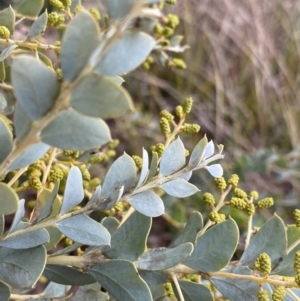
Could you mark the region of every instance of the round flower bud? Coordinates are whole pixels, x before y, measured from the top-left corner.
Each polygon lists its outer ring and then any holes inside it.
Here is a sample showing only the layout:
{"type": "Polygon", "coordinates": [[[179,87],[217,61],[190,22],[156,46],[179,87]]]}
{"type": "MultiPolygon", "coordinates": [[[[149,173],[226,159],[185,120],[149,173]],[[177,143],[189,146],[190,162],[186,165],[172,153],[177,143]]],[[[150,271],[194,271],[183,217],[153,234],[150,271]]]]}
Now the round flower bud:
{"type": "Polygon", "coordinates": [[[296,227],[300,227],[300,211],[299,209],[295,209],[293,212],[293,216],[295,221],[296,227]]]}
{"type": "Polygon", "coordinates": [[[251,191],[249,194],[250,199],[252,197],[255,202],[259,197],[259,193],[256,191],[251,191]]]}
{"type": "Polygon", "coordinates": [[[83,180],[90,181],[91,177],[90,173],[87,167],[85,166],[87,165],[82,164],[84,165],[80,165],[79,168],[82,174],[82,176],[83,180]]]}
{"type": "Polygon", "coordinates": [[[244,200],[244,199],[236,197],[232,197],[230,201],[230,206],[234,208],[241,209],[245,209],[245,208],[247,204],[244,200]]]}
{"type": "Polygon", "coordinates": [[[76,5],[73,11],[74,14],[76,15],[79,11],[84,10],[84,6],[80,4],[79,4],[77,5],[76,5]]]}
{"type": "Polygon", "coordinates": [[[63,170],[60,166],[56,165],[54,167],[53,165],[51,169],[50,170],[49,176],[48,178],[50,182],[54,182],[54,183],[58,181],[60,181],[64,178],[65,174],[63,170]]]}
{"type": "Polygon", "coordinates": [[[169,283],[165,283],[164,286],[166,294],[168,297],[174,296],[173,288],[172,287],[171,283],[167,282],[169,283]]]}
{"type": "Polygon", "coordinates": [[[172,122],[174,118],[174,117],[171,113],[166,110],[164,110],[160,112],[160,116],[168,120],[168,122],[172,122]]]}
{"type": "Polygon", "coordinates": [[[173,35],[174,33],[174,29],[173,29],[169,27],[165,27],[164,29],[163,27],[162,34],[162,35],[168,38],[169,37],[173,35]]]}
{"type": "Polygon", "coordinates": [[[64,3],[63,5],[62,1],[58,0],[50,0],[50,5],[54,7],[54,8],[58,10],[62,10],[64,7],[64,3]]]}
{"type": "Polygon", "coordinates": [[[217,188],[222,191],[223,190],[225,190],[227,185],[225,180],[224,177],[219,177],[221,178],[215,178],[214,181],[217,188]]]}
{"type": "Polygon", "coordinates": [[[298,273],[294,276],[296,277],[294,278],[297,285],[300,287],[300,273],[298,273]]]}
{"type": "Polygon", "coordinates": [[[285,289],[281,286],[277,286],[274,290],[272,296],[272,301],[283,301],[285,299],[286,293],[285,289]]]}
{"type": "Polygon", "coordinates": [[[155,34],[159,35],[163,35],[163,30],[165,29],[161,26],[162,25],[158,23],[154,26],[154,30],[153,28],[155,34]]]}
{"type": "Polygon", "coordinates": [[[186,69],[186,64],[183,60],[178,58],[174,58],[172,61],[172,62],[175,67],[175,68],[180,69],[186,69]]]}
{"type": "Polygon", "coordinates": [[[99,153],[94,155],[93,155],[89,158],[88,163],[93,164],[101,163],[102,162],[106,162],[108,160],[108,156],[104,153],[99,153]]]}
{"type": "Polygon", "coordinates": [[[89,187],[90,189],[94,189],[101,184],[101,180],[98,178],[96,177],[92,179],[89,181],[89,187]]]}
{"type": "Polygon", "coordinates": [[[210,193],[206,192],[207,193],[204,193],[202,197],[203,197],[204,202],[209,205],[211,205],[215,204],[215,200],[214,196],[210,193]]]}
{"type": "Polygon", "coordinates": [[[243,199],[247,198],[247,193],[243,190],[239,188],[235,187],[233,192],[236,197],[243,199]]]}
{"type": "Polygon", "coordinates": [[[229,178],[227,182],[229,184],[233,186],[237,186],[239,181],[239,179],[238,175],[234,174],[232,174],[229,178]]]}
{"type": "Polygon", "coordinates": [[[184,123],[182,129],[182,131],[186,134],[195,134],[199,132],[200,130],[200,126],[196,124],[192,124],[184,123]]]}
{"type": "Polygon", "coordinates": [[[176,116],[180,118],[183,118],[184,117],[184,113],[183,108],[182,106],[176,106],[175,111],[176,116]]]}
{"type": "Polygon", "coordinates": [[[294,264],[294,268],[295,272],[300,273],[300,251],[298,251],[295,253],[294,264]]]}
{"type": "Polygon", "coordinates": [[[189,114],[191,111],[193,103],[193,99],[191,97],[187,97],[189,98],[186,98],[182,106],[183,108],[184,113],[189,114]]]}
{"type": "Polygon", "coordinates": [[[259,291],[257,297],[258,297],[258,301],[270,301],[268,293],[268,291],[264,290],[263,291],[259,291]]]}
{"type": "Polygon", "coordinates": [[[268,254],[267,253],[263,253],[259,255],[259,256],[254,263],[254,268],[259,271],[266,275],[270,274],[271,270],[271,260],[268,254]]]}
{"type": "Polygon", "coordinates": [[[165,3],[168,4],[175,5],[177,2],[177,0],[165,0],[165,3]]]}
{"type": "Polygon", "coordinates": [[[114,139],[113,141],[108,144],[108,148],[113,149],[114,149],[118,146],[120,142],[119,139],[114,139]]]}
{"type": "Polygon", "coordinates": [[[64,6],[65,7],[70,7],[72,3],[72,0],[60,0],[64,6]]]}
{"type": "Polygon", "coordinates": [[[158,143],[155,147],[155,151],[157,152],[159,157],[161,157],[165,149],[165,145],[161,143],[158,143]]]}
{"type": "Polygon", "coordinates": [[[261,200],[257,203],[257,207],[260,209],[266,209],[274,205],[274,201],[272,197],[268,197],[270,198],[265,198],[261,200]]]}
{"type": "Polygon", "coordinates": [[[226,220],[224,219],[226,219],[224,214],[221,214],[216,211],[212,211],[209,215],[209,219],[214,222],[218,224],[224,221],[226,220]]]}
{"type": "Polygon", "coordinates": [[[110,157],[115,157],[116,155],[116,151],[114,150],[108,150],[106,153],[107,156],[110,157]]]}
{"type": "Polygon", "coordinates": [[[8,28],[4,26],[0,26],[0,38],[2,38],[8,40],[10,36],[10,32],[8,28]]]}
{"type": "Polygon", "coordinates": [[[168,19],[167,26],[173,29],[175,29],[179,24],[179,19],[177,15],[173,14],[168,14],[167,17],[168,19]]]}
{"type": "Polygon", "coordinates": [[[34,189],[35,190],[39,190],[43,187],[41,182],[40,178],[36,177],[31,177],[33,178],[29,178],[28,181],[29,187],[34,189]]]}

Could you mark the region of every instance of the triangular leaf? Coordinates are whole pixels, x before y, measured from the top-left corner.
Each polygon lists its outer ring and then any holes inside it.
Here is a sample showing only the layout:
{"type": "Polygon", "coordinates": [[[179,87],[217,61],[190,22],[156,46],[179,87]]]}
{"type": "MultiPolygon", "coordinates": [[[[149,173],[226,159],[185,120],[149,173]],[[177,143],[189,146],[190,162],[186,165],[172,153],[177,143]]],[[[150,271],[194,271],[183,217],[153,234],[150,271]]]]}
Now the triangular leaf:
{"type": "Polygon", "coordinates": [[[90,274],[103,286],[105,290],[109,292],[115,299],[125,301],[135,301],[139,300],[148,301],[152,301],[150,290],[146,284],[138,274],[138,272],[132,263],[128,261],[122,260],[113,260],[97,264],[90,269],[90,274]]]}
{"type": "Polygon", "coordinates": [[[20,222],[24,216],[25,214],[25,199],[21,199],[19,202],[19,207],[14,216],[14,218],[9,230],[8,233],[13,232],[15,228],[20,222]]]}
{"type": "Polygon", "coordinates": [[[221,165],[219,164],[212,164],[214,165],[207,166],[205,167],[212,176],[216,178],[219,178],[223,176],[223,169],[221,165]]]}
{"type": "Polygon", "coordinates": [[[44,0],[23,0],[19,5],[17,8],[17,12],[22,15],[33,17],[37,16],[40,12],[43,7],[44,3],[44,0]]]}
{"type": "Polygon", "coordinates": [[[0,279],[16,288],[25,288],[32,287],[37,281],[40,277],[44,268],[46,261],[46,251],[43,245],[38,247],[27,249],[17,250],[5,248],[0,248],[0,279]]]}
{"type": "Polygon", "coordinates": [[[180,245],[174,248],[164,248],[164,247],[152,249],[146,252],[140,256],[139,260],[135,262],[135,266],[139,269],[150,270],[164,270],[172,267],[180,263],[190,255],[193,250],[193,244],[188,242],[180,245]]]}
{"type": "Polygon", "coordinates": [[[82,80],[75,89],[71,96],[71,105],[74,109],[83,114],[94,117],[99,117],[105,119],[118,117],[128,110],[133,110],[133,104],[130,96],[124,88],[118,85],[108,78],[102,77],[96,74],[91,74],[82,80]]]}
{"type": "Polygon", "coordinates": [[[68,174],[66,185],[64,192],[64,196],[60,214],[64,214],[71,210],[72,209],[82,201],[84,197],[84,193],[82,179],[82,175],[80,169],[76,166],[72,166],[68,174]]]}
{"type": "Polygon", "coordinates": [[[120,225],[118,229],[113,233],[111,240],[111,248],[104,252],[105,256],[116,259],[120,259],[135,260],[145,251],[146,247],[146,243],[151,226],[152,223],[151,218],[145,216],[135,211],[124,223],[120,225]]]}
{"type": "Polygon", "coordinates": [[[162,156],[160,164],[160,173],[165,176],[172,174],[181,169],[185,164],[185,149],[183,144],[179,137],[167,147],[162,156]]]}
{"type": "Polygon", "coordinates": [[[198,238],[194,250],[192,254],[183,264],[193,269],[203,272],[209,272],[218,271],[226,266],[231,259],[234,253],[238,243],[239,237],[239,233],[238,228],[234,220],[230,218],[224,222],[216,225],[207,231],[202,235],[198,238]]]}
{"type": "Polygon", "coordinates": [[[282,220],[276,215],[270,219],[262,226],[258,232],[250,241],[249,245],[244,252],[240,260],[240,264],[245,265],[251,266],[259,255],[263,253],[267,253],[270,257],[273,265],[275,264],[284,257],[286,249],[287,243],[287,239],[286,235],[285,226],[282,220]],[[280,237],[280,241],[274,240],[273,234],[276,233],[276,237],[280,237]]]}
{"type": "Polygon", "coordinates": [[[100,35],[98,26],[95,21],[91,14],[83,10],[76,15],[68,25],[67,29],[63,36],[61,50],[61,65],[64,77],[65,80],[72,81],[75,79],[82,70],[86,64],[90,55],[100,42],[100,35]]]}
{"type": "Polygon", "coordinates": [[[4,26],[7,27],[11,34],[13,34],[15,29],[15,13],[11,6],[9,6],[9,7],[1,11],[0,12],[0,26],[4,26]]]}
{"type": "Polygon", "coordinates": [[[78,270],[71,267],[66,266],[54,265],[47,265],[43,273],[47,278],[47,279],[56,283],[67,285],[84,285],[94,283],[96,280],[91,276],[78,270]]]}
{"type": "Polygon", "coordinates": [[[211,140],[205,147],[203,155],[203,160],[204,160],[212,156],[214,152],[214,144],[212,140],[211,140]]]}
{"type": "Polygon", "coordinates": [[[155,175],[157,171],[158,157],[158,156],[157,152],[152,152],[152,158],[149,171],[147,178],[147,182],[149,182],[155,175]]]}
{"type": "Polygon", "coordinates": [[[202,215],[198,212],[193,212],[189,218],[183,230],[177,238],[171,245],[171,247],[174,247],[182,244],[187,242],[191,242],[193,244],[197,243],[196,242],[197,236],[203,226],[203,220],[202,215]]]}
{"type": "Polygon", "coordinates": [[[165,183],[161,186],[164,191],[170,195],[175,197],[182,198],[188,197],[198,192],[199,190],[197,187],[190,183],[182,179],[176,179],[165,183]]]}
{"type": "MultiPolygon", "coordinates": [[[[0,55],[0,61],[2,61],[6,59],[13,51],[14,49],[18,47],[18,46],[14,44],[15,45],[11,45],[9,46],[3,50],[2,51],[0,55]]],[[[0,14],[1,15],[1,11],[0,14]]],[[[1,19],[1,16],[0,17],[1,19]]]]}
{"type": "Polygon", "coordinates": [[[143,148],[143,163],[142,168],[140,174],[140,178],[138,182],[137,187],[138,187],[143,183],[147,176],[149,171],[149,156],[147,151],[143,148]]]}
{"type": "Polygon", "coordinates": [[[3,301],[8,301],[10,297],[10,295],[11,295],[9,286],[8,286],[4,283],[1,281],[0,282],[0,300],[3,301]]]}
{"type": "Polygon", "coordinates": [[[32,121],[23,108],[19,102],[17,102],[15,107],[14,116],[14,124],[16,136],[18,140],[22,140],[27,135],[30,130],[32,126],[32,121]]]}
{"type": "Polygon", "coordinates": [[[145,215],[151,217],[155,217],[159,216],[163,214],[165,209],[164,204],[160,197],[152,191],[148,191],[136,194],[135,194],[128,199],[128,201],[136,210],[145,215]]]}
{"type": "Polygon", "coordinates": [[[19,55],[14,58],[12,68],[12,81],[17,100],[19,101],[23,109],[32,120],[37,120],[43,117],[53,106],[60,89],[55,71],[53,71],[38,60],[31,56],[25,55],[19,55]]]}
{"type": "Polygon", "coordinates": [[[111,238],[109,233],[105,227],[99,223],[87,216],[83,214],[77,215],[61,221],[57,225],[58,229],[64,234],[68,237],[80,243],[95,246],[110,245],[110,240],[111,238]]]}
{"type": "Polygon", "coordinates": [[[31,26],[28,32],[28,33],[27,37],[30,39],[36,38],[37,37],[44,33],[45,30],[47,25],[48,15],[47,10],[45,10],[45,12],[38,17],[31,26]]]}
{"type": "Polygon", "coordinates": [[[111,139],[109,129],[106,123],[100,119],[82,115],[71,109],[60,112],[43,130],[41,136],[42,141],[53,146],[64,149],[77,150],[89,150],[94,149],[110,141],[111,139]]]}
{"type": "Polygon", "coordinates": [[[18,210],[19,203],[19,199],[17,194],[16,193],[11,187],[4,183],[0,183],[0,205],[1,203],[0,210],[0,214],[2,215],[6,215],[14,213],[18,210]]]}
{"type": "Polygon", "coordinates": [[[136,31],[127,30],[122,34],[121,38],[117,41],[112,46],[100,61],[95,68],[95,70],[98,74],[106,76],[111,76],[123,74],[133,70],[143,63],[150,53],[154,47],[156,43],[154,39],[149,35],[145,33],[136,31]]]}
{"type": "Polygon", "coordinates": [[[8,168],[7,170],[10,171],[22,168],[23,167],[27,166],[33,163],[39,159],[47,152],[50,147],[49,145],[42,143],[37,143],[31,145],[22,152],[12,163],[8,168]]]}
{"type": "Polygon", "coordinates": [[[136,181],[136,168],[135,164],[133,160],[130,156],[125,153],[114,162],[106,175],[102,188],[102,196],[108,197],[113,191],[115,189],[119,187],[124,186],[124,191],[127,191],[133,187],[136,181]]]}
{"type": "Polygon", "coordinates": [[[189,165],[193,167],[196,167],[201,161],[203,157],[204,151],[208,142],[206,135],[198,142],[198,143],[193,150],[189,160],[189,165]]]}

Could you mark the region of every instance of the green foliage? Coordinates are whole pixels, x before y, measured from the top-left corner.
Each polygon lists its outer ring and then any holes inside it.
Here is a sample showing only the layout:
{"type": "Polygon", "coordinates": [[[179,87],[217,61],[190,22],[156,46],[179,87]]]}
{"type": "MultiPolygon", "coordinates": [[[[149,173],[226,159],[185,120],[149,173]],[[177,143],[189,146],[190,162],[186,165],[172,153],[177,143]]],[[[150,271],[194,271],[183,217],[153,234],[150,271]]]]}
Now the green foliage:
{"type": "Polygon", "coordinates": [[[260,199],[256,191],[247,192],[238,186],[238,176],[223,177],[223,167],[214,161],[223,159],[223,145],[216,146],[204,136],[193,149],[190,156],[183,142],[183,136],[197,134],[200,129],[200,125],[186,123],[186,119],[193,111],[193,99],[188,98],[172,113],[164,109],[160,115],[161,139],[156,141],[149,154],[146,147],[142,149],[142,157],[125,153],[114,160],[118,140],[112,140],[110,128],[103,119],[117,119],[135,109],[131,97],[122,85],[125,74],[145,64],[155,64],[150,52],[163,57],[162,65],[184,68],[185,64],[181,59],[168,57],[167,53],[182,51],[187,47],[180,46],[181,37],[172,36],[179,22],[178,16],[171,14],[163,15],[161,1],[103,1],[107,15],[102,22],[96,8],[86,11],[79,1],[56,0],[49,3],[60,13],[41,11],[45,1],[22,0],[16,9],[9,7],[0,12],[0,25],[12,33],[18,30],[18,26],[25,18],[31,24],[24,40],[10,40],[6,30],[0,39],[1,52],[0,65],[8,71],[8,77],[2,69],[0,116],[0,209],[0,300],[50,300],[57,298],[73,300],[171,301],[254,300],[271,297],[275,300],[299,300],[299,261],[300,235],[297,211],[295,211],[296,225],[287,226],[277,214],[271,217],[257,231],[252,225],[257,213],[273,205],[274,201],[269,196],[260,199]],[[214,179],[218,192],[204,192],[203,197],[206,212],[191,211],[186,222],[178,224],[167,212],[169,198],[186,198],[201,192],[196,184],[189,181],[199,170],[207,171],[214,179]],[[160,216],[181,230],[168,246],[151,247],[149,235],[156,217],[160,216]],[[52,45],[44,44],[40,38],[51,26],[56,27],[61,39],[52,45]],[[229,213],[232,208],[245,215],[248,227],[245,232],[229,213]],[[149,21],[150,17],[153,25],[146,33],[136,23],[149,21]],[[237,246],[245,241],[244,250],[237,246]],[[14,111],[13,122],[8,116],[14,111]],[[45,277],[49,283],[42,285],[45,277]]]}

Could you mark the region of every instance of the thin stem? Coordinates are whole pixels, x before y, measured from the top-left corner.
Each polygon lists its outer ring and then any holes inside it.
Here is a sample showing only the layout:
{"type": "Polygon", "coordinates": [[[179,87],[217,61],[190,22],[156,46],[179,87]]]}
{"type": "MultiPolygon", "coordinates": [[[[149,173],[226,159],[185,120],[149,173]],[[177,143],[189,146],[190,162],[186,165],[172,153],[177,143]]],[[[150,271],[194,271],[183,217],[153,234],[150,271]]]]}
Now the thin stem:
{"type": "Polygon", "coordinates": [[[0,88],[4,90],[11,91],[11,93],[14,89],[13,86],[10,85],[5,83],[0,83],[0,88]]]}
{"type": "Polygon", "coordinates": [[[245,242],[245,248],[246,250],[249,245],[251,237],[252,231],[252,227],[253,215],[250,215],[248,218],[247,236],[245,242]]]}
{"type": "Polygon", "coordinates": [[[289,246],[287,250],[287,254],[289,254],[289,252],[293,250],[300,242],[300,238],[297,240],[289,246]]]}
{"type": "Polygon", "coordinates": [[[7,185],[11,187],[19,178],[28,168],[28,166],[21,168],[14,176],[7,184],[7,185]]]}
{"type": "Polygon", "coordinates": [[[0,37],[0,42],[1,44],[12,45],[16,45],[20,47],[23,47],[28,48],[32,50],[40,49],[51,50],[59,50],[60,48],[60,46],[45,44],[38,42],[34,43],[22,40],[14,40],[8,39],[10,40],[2,39],[0,37]]]}
{"type": "Polygon", "coordinates": [[[39,299],[45,296],[44,295],[43,293],[39,294],[31,295],[27,295],[11,294],[10,296],[10,300],[18,300],[16,301],[23,300],[21,301],[26,300],[39,299]]]}
{"type": "Polygon", "coordinates": [[[291,289],[287,288],[286,288],[287,293],[291,296],[292,296],[292,298],[296,301],[300,301],[300,297],[299,299],[298,297],[291,289]]]}
{"type": "Polygon", "coordinates": [[[135,212],[135,209],[131,206],[127,212],[124,213],[126,214],[124,214],[122,219],[120,223],[121,226],[131,215],[132,214],[135,212]]]}
{"type": "Polygon", "coordinates": [[[42,183],[43,185],[44,186],[46,182],[52,166],[52,164],[55,158],[57,149],[55,148],[54,147],[50,155],[48,163],[44,172],[43,175],[42,183]]]}
{"type": "Polygon", "coordinates": [[[175,273],[171,273],[170,275],[175,286],[178,294],[179,298],[180,301],[185,301],[185,300],[180,287],[178,281],[177,277],[176,277],[175,273]]]}

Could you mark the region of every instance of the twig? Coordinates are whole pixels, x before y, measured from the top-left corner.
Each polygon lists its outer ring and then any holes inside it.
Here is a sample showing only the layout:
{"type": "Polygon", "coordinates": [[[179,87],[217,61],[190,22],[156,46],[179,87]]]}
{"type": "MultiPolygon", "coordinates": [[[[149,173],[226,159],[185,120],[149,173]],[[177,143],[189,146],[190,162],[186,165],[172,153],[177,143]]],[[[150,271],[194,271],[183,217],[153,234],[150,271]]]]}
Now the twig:
{"type": "Polygon", "coordinates": [[[178,280],[175,274],[176,273],[171,273],[170,275],[175,286],[178,294],[179,298],[180,301],[185,301],[180,286],[178,282],[178,280]]]}
{"type": "Polygon", "coordinates": [[[14,176],[7,184],[7,185],[11,187],[18,179],[28,168],[28,166],[21,168],[14,176]]]}

